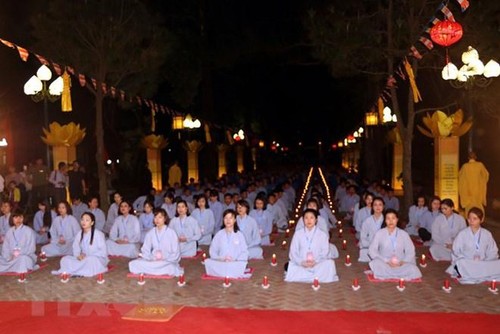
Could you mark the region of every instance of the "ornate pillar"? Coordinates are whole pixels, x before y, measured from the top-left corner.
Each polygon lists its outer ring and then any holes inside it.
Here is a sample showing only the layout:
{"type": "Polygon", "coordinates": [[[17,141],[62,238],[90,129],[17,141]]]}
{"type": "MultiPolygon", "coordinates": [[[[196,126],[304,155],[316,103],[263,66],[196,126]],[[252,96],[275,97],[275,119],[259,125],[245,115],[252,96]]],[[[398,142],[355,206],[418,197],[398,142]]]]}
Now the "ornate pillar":
{"type": "Polygon", "coordinates": [[[188,171],[187,176],[188,181],[192,178],[197,182],[199,182],[199,168],[198,158],[199,151],[203,148],[203,144],[200,141],[194,140],[190,141],[186,141],[184,144],[184,148],[187,152],[188,171]]]}
{"type": "Polygon", "coordinates": [[[240,172],[240,173],[244,171],[244,151],[245,147],[244,146],[240,144],[236,144],[235,147],[236,152],[237,156],[237,171],[240,172]]]}
{"type": "Polygon", "coordinates": [[[455,204],[455,207],[458,208],[458,181],[459,159],[459,137],[453,136],[449,137],[441,137],[435,138],[434,144],[435,152],[434,158],[435,160],[435,194],[439,196],[441,199],[448,198],[452,199],[455,204]]]}
{"type": "Polygon", "coordinates": [[[168,141],[163,136],[159,135],[152,135],[145,136],[142,141],[143,146],[147,149],[147,154],[148,168],[152,175],[152,184],[155,189],[159,191],[163,188],[162,183],[162,173],[161,154],[161,150],[168,145],[168,141]]]}
{"type": "Polygon", "coordinates": [[[218,177],[220,177],[225,174],[227,174],[227,165],[226,154],[229,148],[229,146],[225,144],[219,144],[218,146],[217,144],[218,160],[218,177]]]}

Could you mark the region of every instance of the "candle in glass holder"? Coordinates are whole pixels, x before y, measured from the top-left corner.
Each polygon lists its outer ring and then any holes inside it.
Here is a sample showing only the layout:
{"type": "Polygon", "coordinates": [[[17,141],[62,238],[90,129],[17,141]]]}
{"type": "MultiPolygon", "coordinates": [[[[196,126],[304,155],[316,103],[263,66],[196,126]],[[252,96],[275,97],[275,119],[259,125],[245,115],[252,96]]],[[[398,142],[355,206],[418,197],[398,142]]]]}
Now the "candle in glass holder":
{"type": "Polygon", "coordinates": [[[319,281],[317,277],[315,277],[313,281],[313,288],[319,288],[319,281]]]}
{"type": "Polygon", "coordinates": [[[285,237],[288,238],[290,234],[290,229],[287,228],[285,232],[285,237]]]}
{"type": "Polygon", "coordinates": [[[26,280],[26,274],[24,273],[20,273],[18,281],[21,283],[24,283],[26,280]]]}
{"type": "Polygon", "coordinates": [[[338,237],[341,238],[342,238],[343,234],[343,230],[341,227],[338,232],[338,237]]]}
{"type": "Polygon", "coordinates": [[[352,286],[355,288],[359,287],[359,283],[357,278],[354,278],[353,281],[352,286]]]}
{"type": "Polygon", "coordinates": [[[347,254],[345,260],[345,264],[346,266],[350,266],[351,264],[350,256],[351,255],[347,254]]]}
{"type": "Polygon", "coordinates": [[[97,283],[99,284],[103,284],[105,282],[104,278],[103,273],[99,273],[97,279],[97,283]]]}
{"type": "Polygon", "coordinates": [[[405,282],[403,278],[400,278],[398,287],[401,289],[405,288],[405,282]]]}
{"type": "Polygon", "coordinates": [[[183,275],[182,273],[179,277],[178,282],[177,281],[178,286],[182,287],[183,286],[186,284],[185,279],[184,273],[183,275]]]}
{"type": "Polygon", "coordinates": [[[140,273],[138,283],[140,285],[144,285],[145,283],[145,277],[143,273],[140,273]]]}
{"type": "Polygon", "coordinates": [[[42,251],[40,254],[40,259],[42,262],[47,260],[46,253],[42,251]]]}
{"type": "Polygon", "coordinates": [[[344,239],[342,242],[342,249],[345,250],[346,250],[347,245],[347,241],[344,239]]]}
{"type": "Polygon", "coordinates": [[[269,287],[269,283],[268,276],[264,276],[263,279],[262,283],[262,287],[266,289],[269,287]]]}
{"type": "Polygon", "coordinates": [[[204,252],[202,255],[202,263],[204,263],[207,257],[207,254],[204,252]]]}
{"type": "Polygon", "coordinates": [[[490,289],[493,291],[497,291],[496,280],[492,280],[490,284],[490,289]]]}
{"type": "Polygon", "coordinates": [[[287,243],[285,239],[282,243],[281,247],[282,249],[286,249],[286,245],[287,243]]]}
{"type": "Polygon", "coordinates": [[[65,272],[63,272],[61,276],[61,282],[66,283],[68,282],[69,278],[68,274],[65,272]]]}
{"type": "Polygon", "coordinates": [[[450,289],[450,282],[447,278],[446,280],[445,278],[443,286],[445,290],[446,288],[447,290],[450,289]]]}
{"type": "Polygon", "coordinates": [[[223,286],[225,287],[229,287],[230,285],[229,277],[227,276],[225,276],[223,286]]]}
{"type": "Polygon", "coordinates": [[[420,265],[421,267],[425,267],[427,266],[426,259],[426,258],[425,254],[422,254],[420,260],[420,265]]]}
{"type": "Polygon", "coordinates": [[[271,263],[272,266],[276,266],[277,265],[277,261],[276,254],[272,254],[272,258],[271,263]]]}

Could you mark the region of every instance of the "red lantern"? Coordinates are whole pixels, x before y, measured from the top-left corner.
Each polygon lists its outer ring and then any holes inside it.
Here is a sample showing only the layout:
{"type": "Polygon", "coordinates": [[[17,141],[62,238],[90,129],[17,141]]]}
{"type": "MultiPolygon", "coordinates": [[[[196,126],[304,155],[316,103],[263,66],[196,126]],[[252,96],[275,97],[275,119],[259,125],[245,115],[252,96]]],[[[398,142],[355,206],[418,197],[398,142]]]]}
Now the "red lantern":
{"type": "Polygon", "coordinates": [[[463,31],[462,27],[459,23],[447,20],[439,22],[431,28],[430,32],[430,36],[433,42],[442,46],[447,47],[457,42],[461,39],[463,35],[463,31]]]}

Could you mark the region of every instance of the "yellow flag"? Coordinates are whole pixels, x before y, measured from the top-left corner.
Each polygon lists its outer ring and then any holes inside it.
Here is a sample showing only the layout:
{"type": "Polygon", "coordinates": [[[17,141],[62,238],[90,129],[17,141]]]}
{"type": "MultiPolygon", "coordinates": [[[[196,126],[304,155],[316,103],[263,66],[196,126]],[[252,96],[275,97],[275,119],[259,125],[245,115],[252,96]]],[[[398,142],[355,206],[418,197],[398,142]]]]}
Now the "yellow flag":
{"type": "Polygon", "coordinates": [[[66,69],[62,76],[63,80],[63,89],[61,99],[61,107],[63,112],[70,112],[72,111],[71,90],[71,77],[67,72],[66,69]]]}

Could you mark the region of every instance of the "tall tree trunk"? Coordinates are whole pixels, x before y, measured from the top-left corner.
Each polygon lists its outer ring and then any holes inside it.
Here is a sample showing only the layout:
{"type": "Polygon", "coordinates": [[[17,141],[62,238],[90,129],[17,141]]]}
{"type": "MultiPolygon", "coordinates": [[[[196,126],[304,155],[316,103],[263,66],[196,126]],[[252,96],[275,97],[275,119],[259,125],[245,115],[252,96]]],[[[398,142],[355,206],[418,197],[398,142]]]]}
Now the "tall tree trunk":
{"type": "Polygon", "coordinates": [[[96,91],[95,97],[96,109],[96,131],[95,129],[96,137],[96,153],[95,157],[96,161],[99,184],[99,193],[101,208],[106,211],[109,206],[109,199],[107,185],[107,178],[104,160],[104,152],[105,148],[104,141],[103,108],[103,93],[101,87],[101,81],[98,81],[96,91]]]}

